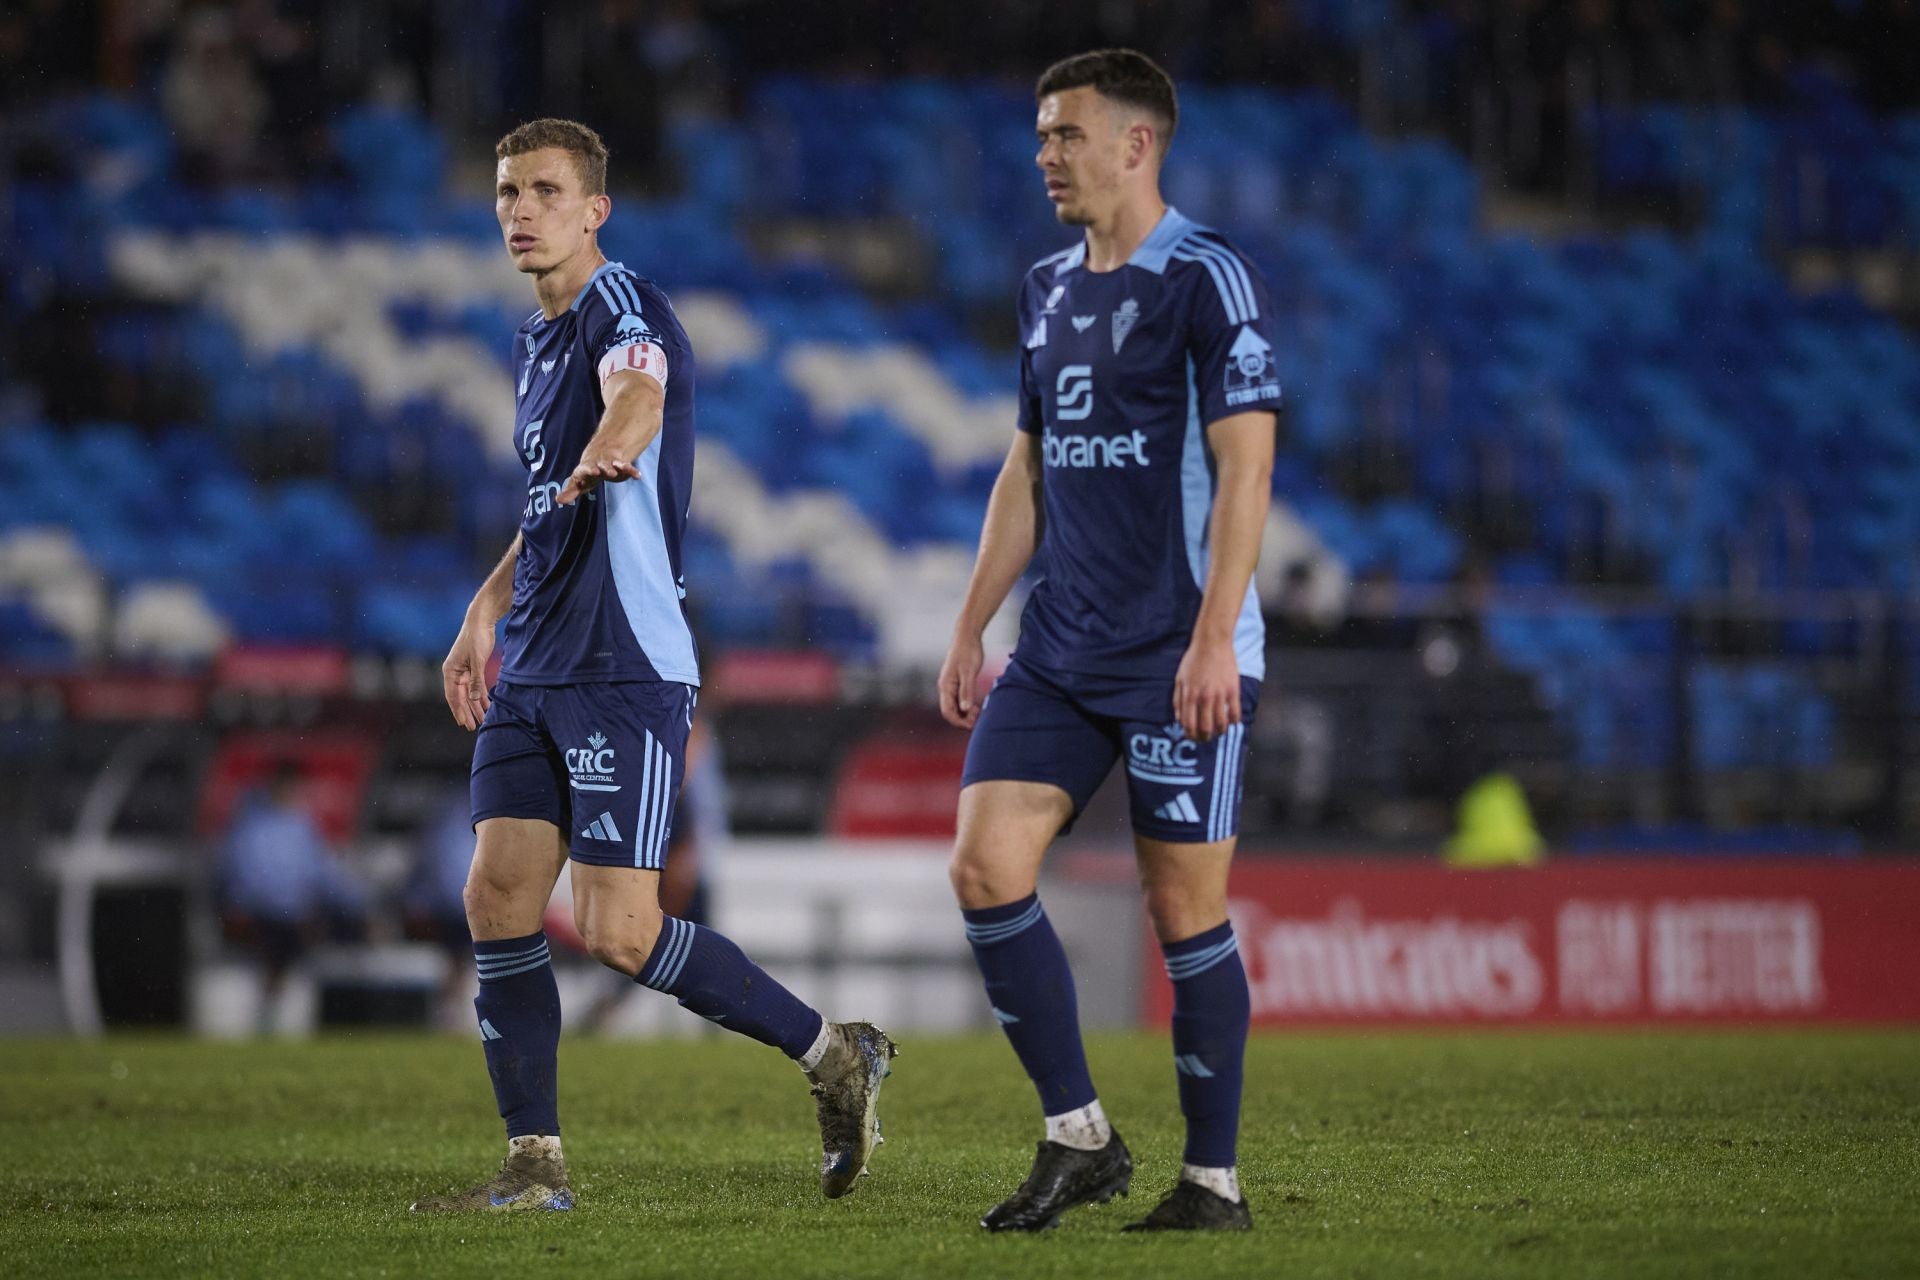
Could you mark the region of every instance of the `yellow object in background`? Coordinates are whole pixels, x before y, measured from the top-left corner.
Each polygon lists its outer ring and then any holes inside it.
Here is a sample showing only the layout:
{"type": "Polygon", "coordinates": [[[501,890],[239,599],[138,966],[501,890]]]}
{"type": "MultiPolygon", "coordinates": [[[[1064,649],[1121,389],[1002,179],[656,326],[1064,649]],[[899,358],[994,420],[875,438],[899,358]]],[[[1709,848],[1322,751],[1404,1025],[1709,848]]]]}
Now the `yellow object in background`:
{"type": "Polygon", "coordinates": [[[1444,856],[1448,865],[1473,868],[1538,865],[1544,858],[1545,844],[1535,827],[1524,791],[1512,774],[1499,770],[1480,779],[1465,792],[1459,803],[1457,832],[1445,845],[1444,856]]]}

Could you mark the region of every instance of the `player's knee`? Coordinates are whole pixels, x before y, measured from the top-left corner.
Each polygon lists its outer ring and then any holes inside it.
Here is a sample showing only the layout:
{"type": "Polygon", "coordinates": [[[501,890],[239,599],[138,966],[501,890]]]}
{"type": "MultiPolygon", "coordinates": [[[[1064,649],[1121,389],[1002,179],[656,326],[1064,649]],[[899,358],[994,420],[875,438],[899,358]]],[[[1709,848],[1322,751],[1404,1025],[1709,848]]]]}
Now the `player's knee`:
{"type": "Polygon", "coordinates": [[[1160,880],[1149,880],[1143,884],[1146,909],[1157,936],[1166,941],[1176,941],[1213,927],[1227,914],[1224,895],[1212,885],[1198,885],[1172,878],[1160,880]]]}
{"type": "Polygon", "coordinates": [[[507,912],[515,902],[517,885],[509,879],[490,875],[477,863],[470,873],[462,892],[463,903],[470,929],[481,930],[487,922],[507,912]]]}
{"type": "Polygon", "coordinates": [[[576,914],[576,923],[589,954],[602,965],[631,977],[637,977],[646,964],[663,924],[663,914],[656,908],[651,910],[629,910],[618,913],[586,912],[576,914]]]}
{"type": "Polygon", "coordinates": [[[1035,887],[1031,876],[1020,870],[998,865],[963,845],[954,855],[949,868],[949,878],[959,905],[966,909],[977,909],[1015,901],[1034,892],[1035,887]]]}

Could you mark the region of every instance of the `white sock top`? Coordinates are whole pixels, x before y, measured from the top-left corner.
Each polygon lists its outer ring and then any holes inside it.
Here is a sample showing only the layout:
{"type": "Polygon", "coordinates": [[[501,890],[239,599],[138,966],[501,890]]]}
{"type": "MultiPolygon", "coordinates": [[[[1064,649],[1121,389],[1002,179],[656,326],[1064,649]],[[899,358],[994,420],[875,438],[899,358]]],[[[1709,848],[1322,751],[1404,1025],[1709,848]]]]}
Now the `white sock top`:
{"type": "Polygon", "coordinates": [[[800,1058],[796,1060],[803,1071],[811,1073],[819,1064],[826,1052],[830,1041],[829,1024],[823,1017],[820,1029],[813,1043],[800,1058]]]}
{"type": "Polygon", "coordinates": [[[526,1153],[549,1159],[557,1159],[561,1157],[561,1138],[557,1135],[525,1135],[508,1139],[510,1154],[526,1153]]]}
{"type": "Polygon", "coordinates": [[[1112,1130],[1099,1100],[1095,1100],[1083,1107],[1046,1118],[1046,1140],[1079,1150],[1097,1150],[1106,1146],[1112,1136],[1112,1130]]]}
{"type": "Polygon", "coordinates": [[[1222,1168],[1182,1164],[1181,1180],[1193,1182],[1230,1201],[1237,1202],[1242,1198],[1237,1177],[1237,1167],[1233,1166],[1222,1168]]]}

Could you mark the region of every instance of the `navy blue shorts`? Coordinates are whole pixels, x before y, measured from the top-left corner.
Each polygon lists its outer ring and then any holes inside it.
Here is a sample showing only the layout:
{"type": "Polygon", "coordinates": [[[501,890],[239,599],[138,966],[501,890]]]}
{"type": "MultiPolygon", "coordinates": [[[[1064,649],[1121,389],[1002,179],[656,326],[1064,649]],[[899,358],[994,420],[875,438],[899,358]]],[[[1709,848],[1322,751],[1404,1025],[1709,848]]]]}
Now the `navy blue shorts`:
{"type": "Polygon", "coordinates": [[[1076,819],[1118,760],[1125,757],[1133,829],[1148,838],[1175,843],[1211,843],[1237,835],[1246,731],[1256,711],[1261,682],[1241,678],[1241,722],[1204,744],[1187,738],[1173,715],[1173,682],[1145,681],[1040,670],[1016,658],[1009,664],[985,702],[969,742],[962,785],[991,780],[1033,781],[1057,785],[1071,797],[1076,819]]]}
{"type": "Polygon", "coordinates": [[[546,821],[568,832],[571,858],[591,864],[661,869],[684,771],[685,753],[697,692],[691,686],[672,682],[628,682],[549,686],[516,685],[501,680],[492,691],[492,703],[477,734],[471,776],[473,823],[498,816],[546,821]]]}

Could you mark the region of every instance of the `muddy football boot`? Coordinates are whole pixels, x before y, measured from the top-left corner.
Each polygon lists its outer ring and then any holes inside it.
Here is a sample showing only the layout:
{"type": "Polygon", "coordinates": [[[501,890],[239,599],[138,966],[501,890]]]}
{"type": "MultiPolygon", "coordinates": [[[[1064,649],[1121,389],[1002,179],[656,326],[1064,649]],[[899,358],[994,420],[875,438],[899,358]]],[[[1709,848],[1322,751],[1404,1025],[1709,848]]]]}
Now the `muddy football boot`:
{"type": "Polygon", "coordinates": [[[839,1198],[852,1192],[874,1149],[882,1140],[876,1107],[882,1081],[892,1073],[889,1064],[898,1050],[886,1033],[866,1022],[830,1023],[828,1049],[809,1077],[817,1108],[822,1143],[821,1188],[826,1198],[839,1198]]]}
{"type": "Polygon", "coordinates": [[[1053,1226],[1063,1212],[1086,1203],[1103,1203],[1128,1193],[1133,1169],[1130,1153],[1116,1130],[1104,1147],[1089,1152],[1049,1141],[1039,1143],[1033,1169],[1017,1191],[982,1217],[981,1226],[989,1231],[1043,1231],[1053,1226]]]}
{"type": "Polygon", "coordinates": [[[1123,1231],[1244,1231],[1252,1228],[1250,1211],[1245,1200],[1231,1201],[1196,1183],[1182,1179],[1166,1197],[1145,1217],[1124,1227],[1123,1231]]]}
{"type": "Polygon", "coordinates": [[[567,1211],[574,1207],[564,1160],[558,1157],[545,1157],[531,1153],[513,1152],[507,1157],[498,1173],[486,1182],[463,1192],[421,1198],[410,1207],[413,1212],[434,1213],[545,1211],[567,1211]]]}

